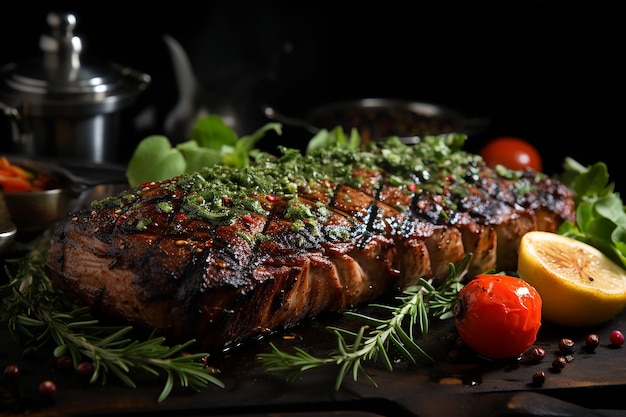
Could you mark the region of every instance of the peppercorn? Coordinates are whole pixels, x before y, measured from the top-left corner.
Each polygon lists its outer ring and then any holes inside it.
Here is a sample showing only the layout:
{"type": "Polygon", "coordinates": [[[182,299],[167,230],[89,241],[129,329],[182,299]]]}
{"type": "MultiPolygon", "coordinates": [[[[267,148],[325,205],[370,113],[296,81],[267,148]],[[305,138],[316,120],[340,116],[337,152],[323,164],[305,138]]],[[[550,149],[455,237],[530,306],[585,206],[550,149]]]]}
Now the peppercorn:
{"type": "Polygon", "coordinates": [[[56,364],[59,369],[65,369],[65,370],[74,368],[73,367],[73,360],[71,356],[72,355],[65,355],[58,357],[56,360],[56,364]]]}
{"type": "Polygon", "coordinates": [[[57,389],[56,385],[53,381],[49,380],[43,380],[39,385],[39,392],[42,397],[51,398],[55,397],[56,395],[57,389]]]}
{"type": "Polygon", "coordinates": [[[532,381],[534,385],[539,386],[543,385],[545,381],[546,377],[544,371],[538,371],[532,374],[532,381]]]}
{"type": "Polygon", "coordinates": [[[562,338],[559,342],[559,348],[562,353],[567,354],[573,352],[574,342],[572,339],[566,338],[562,338]]]}
{"type": "Polygon", "coordinates": [[[23,349],[22,354],[24,358],[34,358],[37,352],[37,347],[34,345],[28,345],[23,349]]]}
{"type": "Polygon", "coordinates": [[[558,356],[553,360],[552,364],[552,368],[557,371],[559,371],[563,369],[567,364],[567,359],[563,356],[558,356]]]}
{"type": "Polygon", "coordinates": [[[21,372],[19,367],[15,364],[10,364],[6,366],[4,370],[4,374],[7,378],[16,379],[20,376],[21,372]]]}
{"type": "Polygon", "coordinates": [[[619,346],[623,345],[625,340],[624,336],[622,332],[618,330],[613,330],[610,334],[610,341],[611,345],[615,346],[619,346]]]}
{"type": "Polygon", "coordinates": [[[446,335],[445,339],[446,343],[450,346],[454,346],[455,343],[458,338],[458,334],[455,332],[450,332],[446,335]]]}
{"type": "Polygon", "coordinates": [[[454,348],[458,350],[458,351],[462,351],[466,349],[467,346],[463,340],[459,337],[455,340],[454,344],[454,348]]]}
{"type": "Polygon", "coordinates": [[[600,342],[599,336],[597,334],[591,333],[592,334],[588,334],[585,338],[585,342],[587,351],[592,352],[599,346],[600,342]]]}
{"type": "Polygon", "coordinates": [[[532,364],[537,364],[543,361],[546,355],[546,351],[542,348],[538,347],[535,347],[528,350],[524,353],[520,359],[521,363],[532,364]]]}
{"type": "Polygon", "coordinates": [[[83,361],[78,364],[76,368],[76,371],[78,375],[84,378],[89,378],[93,375],[94,371],[94,367],[92,363],[88,361],[83,361]]]}
{"type": "Polygon", "coordinates": [[[534,348],[530,351],[531,354],[530,358],[533,363],[539,363],[545,358],[546,354],[545,350],[542,348],[534,348]]]}

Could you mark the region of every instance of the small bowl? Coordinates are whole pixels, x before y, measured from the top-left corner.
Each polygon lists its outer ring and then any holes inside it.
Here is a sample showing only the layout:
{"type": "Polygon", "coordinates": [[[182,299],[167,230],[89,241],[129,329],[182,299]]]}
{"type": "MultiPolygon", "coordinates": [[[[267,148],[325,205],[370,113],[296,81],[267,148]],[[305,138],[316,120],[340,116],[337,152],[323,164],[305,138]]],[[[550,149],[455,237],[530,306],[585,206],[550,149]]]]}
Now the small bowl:
{"type": "Polygon", "coordinates": [[[17,228],[17,238],[30,237],[42,232],[56,222],[68,214],[73,200],[77,194],[72,190],[68,181],[56,172],[47,164],[26,158],[14,157],[8,157],[10,162],[38,175],[45,175],[49,178],[48,183],[49,189],[29,192],[3,192],[5,202],[12,222],[17,228]]]}
{"type": "Polygon", "coordinates": [[[56,222],[67,216],[72,206],[72,202],[76,197],[75,193],[69,188],[56,188],[48,190],[35,192],[13,193],[5,193],[4,198],[12,221],[17,228],[17,238],[30,237],[42,232],[56,222]]]}
{"type": "Polygon", "coordinates": [[[123,184],[127,181],[124,174],[125,170],[123,166],[90,163],[85,165],[76,161],[39,160],[20,156],[7,156],[10,162],[26,169],[31,172],[44,174],[49,177],[48,189],[41,191],[4,193],[4,199],[9,212],[10,218],[17,228],[17,240],[23,240],[35,237],[59,221],[67,217],[70,212],[84,205],[91,199],[101,198],[111,191],[112,184],[123,184]]]}

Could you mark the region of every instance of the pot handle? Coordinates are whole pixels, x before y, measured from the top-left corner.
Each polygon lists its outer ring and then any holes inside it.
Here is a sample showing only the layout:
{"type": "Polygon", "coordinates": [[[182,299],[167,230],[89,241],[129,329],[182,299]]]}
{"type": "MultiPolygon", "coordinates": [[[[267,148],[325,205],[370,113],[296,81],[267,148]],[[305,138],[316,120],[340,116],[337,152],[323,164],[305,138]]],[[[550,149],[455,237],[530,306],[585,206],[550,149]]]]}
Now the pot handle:
{"type": "Polygon", "coordinates": [[[94,164],[89,162],[85,162],[68,160],[64,160],[58,162],[55,166],[55,171],[70,182],[70,187],[75,192],[79,193],[86,190],[91,187],[102,185],[128,185],[128,180],[125,173],[127,168],[123,165],[104,163],[94,164]]]}
{"type": "Polygon", "coordinates": [[[138,91],[142,91],[148,88],[152,82],[152,79],[150,75],[146,73],[140,71],[127,66],[122,65],[115,63],[111,63],[112,67],[119,71],[123,75],[133,79],[137,84],[138,91]]]}
{"type": "Polygon", "coordinates": [[[6,115],[10,122],[11,128],[11,139],[13,143],[18,145],[21,147],[26,147],[29,140],[26,130],[24,126],[22,116],[20,110],[17,108],[4,103],[0,100],[0,109],[6,115]]]}
{"type": "Polygon", "coordinates": [[[0,110],[2,110],[5,114],[7,116],[16,120],[20,120],[21,118],[19,111],[14,107],[8,105],[0,101],[0,110]]]}
{"type": "Polygon", "coordinates": [[[268,104],[263,104],[262,109],[264,114],[268,119],[277,121],[284,124],[295,127],[299,127],[304,128],[310,132],[314,134],[318,133],[320,130],[318,127],[314,126],[304,119],[291,117],[285,115],[276,110],[275,108],[268,104]]]}

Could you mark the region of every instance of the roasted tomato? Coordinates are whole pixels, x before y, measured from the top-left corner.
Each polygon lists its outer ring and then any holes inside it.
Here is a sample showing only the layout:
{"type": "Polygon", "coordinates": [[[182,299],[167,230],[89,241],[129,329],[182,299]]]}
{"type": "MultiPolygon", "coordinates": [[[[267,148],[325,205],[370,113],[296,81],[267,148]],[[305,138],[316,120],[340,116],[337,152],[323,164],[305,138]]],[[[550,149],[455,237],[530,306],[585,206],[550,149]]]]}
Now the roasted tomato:
{"type": "Polygon", "coordinates": [[[528,167],[540,172],[543,168],[542,158],[538,150],[529,142],[517,137],[508,137],[502,136],[494,139],[485,144],[478,153],[489,167],[494,167],[498,164],[505,166],[507,168],[515,170],[522,170],[528,167]]]}
{"type": "Polygon", "coordinates": [[[483,274],[477,276],[462,288],[454,307],[455,323],[459,335],[465,344],[481,356],[491,359],[517,358],[532,346],[536,340],[537,334],[541,324],[541,315],[542,301],[536,289],[520,278],[505,275],[483,274]]]}

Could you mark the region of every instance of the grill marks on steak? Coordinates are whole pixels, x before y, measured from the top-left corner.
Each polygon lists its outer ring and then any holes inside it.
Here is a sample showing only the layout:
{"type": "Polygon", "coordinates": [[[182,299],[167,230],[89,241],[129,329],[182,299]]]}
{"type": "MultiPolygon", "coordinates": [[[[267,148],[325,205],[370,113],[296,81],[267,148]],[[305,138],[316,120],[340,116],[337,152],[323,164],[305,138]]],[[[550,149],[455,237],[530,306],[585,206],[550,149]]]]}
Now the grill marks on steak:
{"type": "Polygon", "coordinates": [[[174,339],[196,338],[203,348],[215,350],[255,335],[286,327],[325,311],[340,311],[357,306],[391,291],[399,291],[423,277],[437,280],[448,275],[450,262],[457,263],[468,251],[473,253],[469,276],[489,270],[516,270],[518,240],[529,230],[538,229],[552,231],[565,219],[572,220],[574,211],[572,195],[561,183],[549,180],[535,181],[531,171],[516,181],[503,179],[485,168],[477,182],[463,185],[464,193],[454,192],[459,183],[450,178],[443,180],[438,191],[417,187],[413,190],[392,185],[389,173],[359,167],[351,175],[361,181],[357,187],[320,180],[321,187],[300,187],[297,200],[271,198],[251,190],[266,214],[249,213],[235,217],[231,223],[209,222],[188,217],[182,208],[189,191],[171,181],[148,185],[134,191],[139,198],[121,206],[81,211],[54,229],[46,270],[50,278],[62,288],[78,296],[97,313],[116,317],[137,325],[153,328],[174,339]],[[299,227],[289,208],[294,203],[307,207],[314,213],[316,222],[304,221],[299,227]],[[166,203],[171,210],[159,208],[160,203],[166,203]]]}
{"type": "MultiPolygon", "coordinates": [[[[180,307],[174,307],[173,316],[185,318],[185,322],[172,327],[172,336],[182,338],[191,334],[198,335],[203,346],[221,345],[229,341],[237,341],[250,334],[269,331],[294,324],[306,318],[324,311],[340,311],[374,298],[390,289],[386,265],[377,258],[384,255],[385,248],[376,237],[369,239],[357,256],[351,255],[355,247],[364,242],[362,224],[337,211],[331,211],[325,224],[329,228],[340,228],[349,232],[355,239],[348,242],[335,242],[330,237],[320,238],[312,235],[309,229],[300,229],[297,233],[292,229],[293,223],[285,218],[287,209],[285,201],[278,201],[268,206],[268,217],[240,218],[233,225],[216,227],[212,244],[205,250],[199,251],[192,257],[201,259],[191,265],[201,265],[201,269],[183,272],[182,278],[188,280],[191,285],[183,284],[189,291],[182,296],[180,307]],[[258,233],[272,237],[254,244],[240,235],[258,233]],[[371,263],[367,274],[363,264],[371,263]]],[[[314,205],[313,201],[301,200],[302,204],[314,205]]]]}

